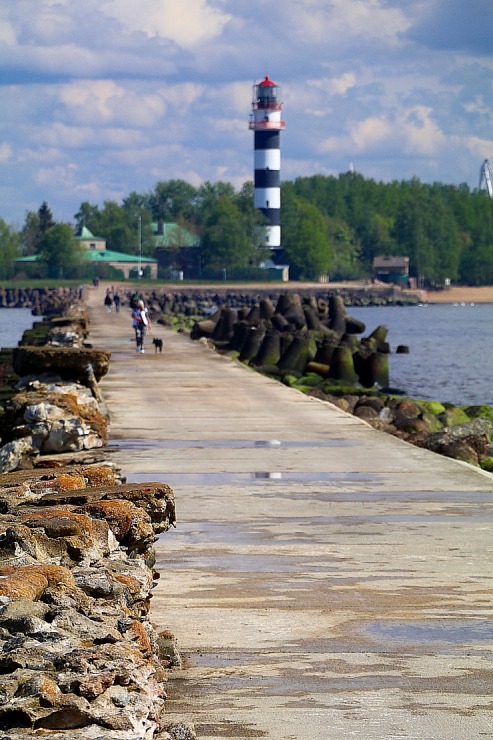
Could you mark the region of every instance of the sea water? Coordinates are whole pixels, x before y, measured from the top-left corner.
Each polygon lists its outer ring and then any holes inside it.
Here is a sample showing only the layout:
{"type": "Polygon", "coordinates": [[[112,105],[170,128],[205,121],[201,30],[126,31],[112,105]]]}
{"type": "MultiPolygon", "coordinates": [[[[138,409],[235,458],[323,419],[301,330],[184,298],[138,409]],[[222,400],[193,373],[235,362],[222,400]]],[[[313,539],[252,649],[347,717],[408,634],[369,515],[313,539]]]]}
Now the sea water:
{"type": "Polygon", "coordinates": [[[7,348],[16,347],[21,339],[25,330],[31,329],[34,323],[41,320],[41,317],[34,317],[30,308],[12,308],[6,309],[2,308],[0,311],[0,347],[7,348]]]}
{"type": "Polygon", "coordinates": [[[443,304],[396,307],[368,307],[364,308],[348,307],[348,314],[366,323],[366,331],[362,336],[368,336],[378,325],[384,325],[389,329],[387,338],[392,350],[389,360],[391,386],[404,390],[406,394],[417,399],[437,400],[460,405],[493,404],[493,304],[443,304]],[[396,354],[395,350],[400,344],[409,346],[409,354],[396,354]]]}

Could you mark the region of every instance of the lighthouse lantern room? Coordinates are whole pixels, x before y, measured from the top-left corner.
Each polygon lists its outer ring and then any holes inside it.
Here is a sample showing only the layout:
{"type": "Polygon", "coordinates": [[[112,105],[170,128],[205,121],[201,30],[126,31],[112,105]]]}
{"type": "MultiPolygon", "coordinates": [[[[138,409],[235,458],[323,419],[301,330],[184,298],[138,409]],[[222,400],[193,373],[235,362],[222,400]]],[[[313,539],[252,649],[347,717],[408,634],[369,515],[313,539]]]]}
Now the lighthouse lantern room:
{"type": "Polygon", "coordinates": [[[280,132],[285,126],[285,122],[281,120],[282,108],[279,86],[267,77],[259,83],[254,84],[252,106],[249,128],[254,131],[254,204],[264,215],[266,219],[265,236],[265,246],[275,249],[279,249],[281,245],[280,207],[280,132]]]}

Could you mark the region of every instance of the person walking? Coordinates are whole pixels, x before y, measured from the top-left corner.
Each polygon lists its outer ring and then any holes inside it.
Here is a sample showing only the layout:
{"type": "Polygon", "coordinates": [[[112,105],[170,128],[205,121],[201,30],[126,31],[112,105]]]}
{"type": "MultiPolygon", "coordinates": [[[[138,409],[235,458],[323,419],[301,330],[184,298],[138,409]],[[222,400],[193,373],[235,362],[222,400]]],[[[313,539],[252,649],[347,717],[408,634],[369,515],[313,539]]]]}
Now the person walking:
{"type": "Polygon", "coordinates": [[[120,296],[118,292],[116,292],[115,294],[114,292],[113,300],[116,312],[119,313],[120,310],[121,300],[120,296]]]}
{"type": "Polygon", "coordinates": [[[136,346],[136,352],[144,353],[144,342],[147,329],[150,328],[150,322],[147,309],[143,301],[139,300],[132,311],[132,321],[135,332],[136,346]]]}
{"type": "Polygon", "coordinates": [[[108,313],[111,312],[111,309],[113,301],[110,288],[109,287],[106,291],[105,299],[104,300],[104,304],[108,313]]]}

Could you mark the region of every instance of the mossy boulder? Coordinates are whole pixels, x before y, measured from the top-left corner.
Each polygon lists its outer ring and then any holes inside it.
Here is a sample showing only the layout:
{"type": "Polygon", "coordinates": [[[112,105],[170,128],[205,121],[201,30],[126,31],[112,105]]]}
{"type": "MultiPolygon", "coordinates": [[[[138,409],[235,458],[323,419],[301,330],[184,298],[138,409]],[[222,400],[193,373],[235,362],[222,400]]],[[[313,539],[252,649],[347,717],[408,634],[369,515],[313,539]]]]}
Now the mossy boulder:
{"type": "Polygon", "coordinates": [[[493,473],[493,457],[488,457],[480,462],[480,468],[488,472],[493,473]]]}
{"type": "Polygon", "coordinates": [[[286,385],[290,387],[293,387],[300,379],[298,375],[291,374],[287,373],[286,373],[282,375],[282,382],[286,385]]]}
{"type": "Polygon", "coordinates": [[[371,395],[373,390],[333,380],[326,380],[321,387],[324,392],[330,395],[339,396],[348,396],[355,395],[353,396],[371,395]]]}
{"type": "Polygon", "coordinates": [[[442,429],[442,425],[440,421],[437,416],[428,411],[424,411],[421,416],[422,420],[426,426],[427,432],[431,434],[439,431],[442,429]]]}
{"type": "Polygon", "coordinates": [[[459,407],[448,405],[447,404],[444,411],[436,416],[444,427],[448,427],[466,423],[470,421],[470,417],[459,407]]]}
{"type": "Polygon", "coordinates": [[[293,385],[297,386],[301,385],[305,386],[309,388],[319,387],[323,382],[323,378],[319,375],[315,373],[309,373],[303,376],[293,385]]]}
{"type": "Polygon", "coordinates": [[[281,372],[277,365],[253,365],[249,365],[256,371],[268,376],[273,377],[277,379],[281,377],[281,372]]]}
{"type": "Polygon", "coordinates": [[[434,416],[438,416],[440,414],[445,412],[446,408],[441,402],[432,400],[432,401],[421,400],[417,401],[418,405],[424,410],[434,416]]]}
{"type": "Polygon", "coordinates": [[[472,419],[479,418],[484,418],[488,419],[493,422],[493,407],[485,405],[468,406],[464,410],[468,417],[472,419]]]}
{"type": "Polygon", "coordinates": [[[322,378],[328,377],[330,370],[330,365],[325,364],[318,362],[313,361],[308,363],[307,368],[306,368],[308,372],[315,373],[322,378]]]}

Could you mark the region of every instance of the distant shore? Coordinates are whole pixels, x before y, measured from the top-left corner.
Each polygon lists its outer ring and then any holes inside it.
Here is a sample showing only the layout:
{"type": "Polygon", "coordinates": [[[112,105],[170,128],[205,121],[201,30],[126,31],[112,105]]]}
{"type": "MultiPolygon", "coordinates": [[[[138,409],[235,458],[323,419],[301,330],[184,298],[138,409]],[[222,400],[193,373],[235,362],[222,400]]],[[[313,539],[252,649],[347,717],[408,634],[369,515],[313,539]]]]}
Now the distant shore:
{"type": "MultiPolygon", "coordinates": [[[[266,291],[299,292],[316,290],[323,291],[350,289],[378,291],[379,288],[388,292],[390,286],[382,283],[376,285],[361,281],[331,282],[327,283],[313,282],[293,282],[283,283],[222,283],[201,284],[194,286],[185,283],[169,283],[159,286],[165,291],[216,290],[220,293],[224,292],[245,291],[253,290],[266,291]]],[[[407,294],[415,295],[420,302],[432,304],[477,303],[493,303],[493,285],[477,287],[457,286],[435,291],[419,290],[403,290],[407,294]]],[[[114,289],[126,291],[144,288],[143,283],[121,282],[116,281],[113,285],[114,289]]],[[[145,290],[154,288],[151,283],[146,283],[145,290]]]]}
{"type": "Polygon", "coordinates": [[[467,287],[454,286],[440,291],[420,291],[423,295],[423,301],[430,304],[459,303],[493,303],[493,286],[467,287]]]}

